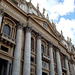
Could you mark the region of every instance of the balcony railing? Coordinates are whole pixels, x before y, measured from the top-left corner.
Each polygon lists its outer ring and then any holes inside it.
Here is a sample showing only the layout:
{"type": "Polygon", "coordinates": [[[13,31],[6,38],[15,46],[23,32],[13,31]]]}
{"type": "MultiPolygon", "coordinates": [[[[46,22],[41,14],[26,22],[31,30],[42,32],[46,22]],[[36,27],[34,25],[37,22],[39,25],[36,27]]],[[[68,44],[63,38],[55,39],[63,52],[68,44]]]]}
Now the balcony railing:
{"type": "Polygon", "coordinates": [[[1,33],[0,35],[2,39],[6,39],[5,40],[10,42],[11,43],[15,43],[15,39],[10,36],[6,35],[8,34],[1,33]]]}
{"type": "Polygon", "coordinates": [[[48,55],[44,53],[43,53],[42,57],[47,60],[50,60],[49,55],[48,55]]]}

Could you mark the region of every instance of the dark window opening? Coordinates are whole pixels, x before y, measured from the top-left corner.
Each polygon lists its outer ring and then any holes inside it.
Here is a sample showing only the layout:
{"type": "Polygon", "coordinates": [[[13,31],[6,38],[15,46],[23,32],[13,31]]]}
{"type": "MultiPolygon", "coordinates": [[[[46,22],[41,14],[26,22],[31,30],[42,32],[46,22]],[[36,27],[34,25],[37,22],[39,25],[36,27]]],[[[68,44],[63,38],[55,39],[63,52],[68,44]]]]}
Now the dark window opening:
{"type": "Polygon", "coordinates": [[[10,35],[10,27],[6,24],[5,24],[3,29],[3,33],[4,33],[8,35],[10,35]]]}
{"type": "Polygon", "coordinates": [[[6,51],[4,52],[8,52],[8,48],[5,47],[1,45],[1,50],[6,51]]]}
{"type": "Polygon", "coordinates": [[[8,67],[7,65],[8,63],[9,62],[0,58],[0,75],[7,75],[8,70],[7,66],[8,67]]]}
{"type": "Polygon", "coordinates": [[[34,62],[34,58],[32,56],[31,58],[31,62],[34,62]]]}
{"type": "Polygon", "coordinates": [[[43,54],[44,50],[44,46],[42,44],[41,46],[41,54],[43,54]]]}
{"type": "Polygon", "coordinates": [[[14,1],[16,0],[11,0],[14,4],[18,5],[18,2],[14,1]]]}
{"type": "Polygon", "coordinates": [[[34,51],[34,40],[35,39],[31,38],[31,50],[34,51]]]}
{"type": "Polygon", "coordinates": [[[42,75],[49,75],[47,73],[43,72],[42,71],[42,75]]]}

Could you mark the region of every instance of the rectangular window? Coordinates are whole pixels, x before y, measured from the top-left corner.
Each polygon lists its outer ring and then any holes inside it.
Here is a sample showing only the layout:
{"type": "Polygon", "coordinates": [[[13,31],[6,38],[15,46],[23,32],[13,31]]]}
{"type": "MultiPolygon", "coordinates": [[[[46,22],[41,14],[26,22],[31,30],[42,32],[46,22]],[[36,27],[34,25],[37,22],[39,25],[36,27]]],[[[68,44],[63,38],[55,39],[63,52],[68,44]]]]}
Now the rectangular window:
{"type": "Polygon", "coordinates": [[[8,52],[8,48],[1,45],[1,50],[6,51],[4,52],[8,52]]]}
{"type": "Polygon", "coordinates": [[[35,61],[34,57],[31,57],[31,62],[34,63],[35,63],[35,61]]]}

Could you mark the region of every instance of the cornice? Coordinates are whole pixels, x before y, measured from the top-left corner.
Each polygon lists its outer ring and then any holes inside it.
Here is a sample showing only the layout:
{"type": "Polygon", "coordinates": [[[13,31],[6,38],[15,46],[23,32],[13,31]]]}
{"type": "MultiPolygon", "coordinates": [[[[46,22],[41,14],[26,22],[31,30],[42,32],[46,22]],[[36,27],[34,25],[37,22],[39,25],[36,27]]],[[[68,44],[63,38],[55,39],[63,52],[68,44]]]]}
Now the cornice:
{"type": "Polygon", "coordinates": [[[58,41],[61,41],[59,39],[50,33],[43,27],[35,20],[32,16],[28,15],[28,18],[32,18],[31,19],[35,21],[33,22],[35,22],[42,28],[49,34],[53,37],[58,41]]]}
{"type": "Polygon", "coordinates": [[[5,0],[5,2],[9,3],[9,4],[21,13],[25,16],[27,17],[27,16],[26,12],[19,8],[19,7],[9,0],[5,0]]]}
{"type": "Polygon", "coordinates": [[[50,22],[48,22],[50,21],[45,18],[36,16],[37,15],[29,14],[29,16],[30,16],[37,19],[38,20],[42,21],[46,21],[48,23],[49,27],[55,35],[55,37],[56,35],[58,39],[59,38],[57,34],[53,28],[50,22]]]}

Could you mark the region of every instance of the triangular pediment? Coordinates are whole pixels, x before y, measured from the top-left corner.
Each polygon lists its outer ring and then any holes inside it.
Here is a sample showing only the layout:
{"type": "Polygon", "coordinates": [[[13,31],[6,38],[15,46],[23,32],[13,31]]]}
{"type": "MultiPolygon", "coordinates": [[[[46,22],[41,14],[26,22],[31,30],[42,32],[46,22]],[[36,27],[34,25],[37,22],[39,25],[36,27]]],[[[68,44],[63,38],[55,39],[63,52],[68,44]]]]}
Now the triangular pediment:
{"type": "Polygon", "coordinates": [[[58,35],[54,29],[53,28],[51,24],[47,19],[39,17],[35,15],[30,15],[34,20],[46,30],[52,35],[57,38],[59,39],[58,35]]]}

